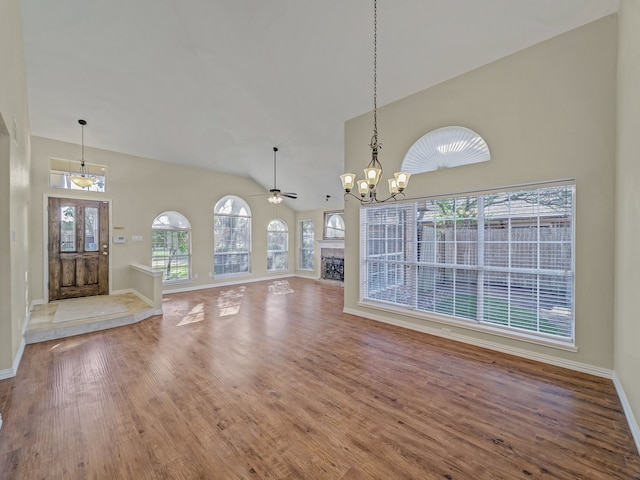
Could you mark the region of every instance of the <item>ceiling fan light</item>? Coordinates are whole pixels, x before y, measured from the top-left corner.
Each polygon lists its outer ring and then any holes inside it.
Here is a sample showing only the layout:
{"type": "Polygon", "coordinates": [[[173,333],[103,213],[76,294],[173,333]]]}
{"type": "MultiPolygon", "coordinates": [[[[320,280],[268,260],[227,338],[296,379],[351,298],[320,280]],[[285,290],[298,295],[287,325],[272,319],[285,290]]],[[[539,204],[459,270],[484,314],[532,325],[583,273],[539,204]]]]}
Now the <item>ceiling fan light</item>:
{"type": "Polygon", "coordinates": [[[268,198],[269,203],[276,204],[282,203],[283,199],[281,196],[275,195],[273,195],[269,197],[268,198]]]}

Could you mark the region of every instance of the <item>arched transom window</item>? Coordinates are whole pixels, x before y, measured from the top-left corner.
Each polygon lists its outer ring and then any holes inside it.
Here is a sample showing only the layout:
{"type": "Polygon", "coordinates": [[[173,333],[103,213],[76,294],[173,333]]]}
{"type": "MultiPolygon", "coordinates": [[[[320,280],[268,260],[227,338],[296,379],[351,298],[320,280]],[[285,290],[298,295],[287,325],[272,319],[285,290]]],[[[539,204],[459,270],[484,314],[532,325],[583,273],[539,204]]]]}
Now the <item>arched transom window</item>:
{"type": "Polygon", "coordinates": [[[490,161],[490,152],[486,141],[476,132],[465,127],[457,126],[447,126],[429,132],[415,142],[408,151],[402,163],[401,170],[408,173],[415,174],[487,161],[490,161]]]}

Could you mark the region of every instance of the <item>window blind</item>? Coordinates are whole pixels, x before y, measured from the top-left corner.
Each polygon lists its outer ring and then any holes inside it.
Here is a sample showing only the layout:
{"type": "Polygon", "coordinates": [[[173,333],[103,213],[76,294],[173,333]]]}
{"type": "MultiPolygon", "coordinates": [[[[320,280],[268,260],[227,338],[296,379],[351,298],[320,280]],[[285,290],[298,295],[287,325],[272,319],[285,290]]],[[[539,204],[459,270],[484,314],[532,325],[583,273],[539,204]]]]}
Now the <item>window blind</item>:
{"type": "Polygon", "coordinates": [[[387,305],[413,309],[418,312],[433,313],[530,334],[554,337],[573,342],[574,307],[573,303],[574,185],[570,184],[477,194],[470,194],[396,204],[370,206],[361,209],[361,299],[387,305]]]}

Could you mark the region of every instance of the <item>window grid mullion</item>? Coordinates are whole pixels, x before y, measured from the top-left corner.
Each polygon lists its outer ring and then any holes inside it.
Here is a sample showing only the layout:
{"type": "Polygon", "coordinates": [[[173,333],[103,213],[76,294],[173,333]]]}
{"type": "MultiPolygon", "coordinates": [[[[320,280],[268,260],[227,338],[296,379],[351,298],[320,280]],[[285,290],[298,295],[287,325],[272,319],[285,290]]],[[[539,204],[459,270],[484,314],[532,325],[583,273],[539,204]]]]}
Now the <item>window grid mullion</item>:
{"type": "Polygon", "coordinates": [[[410,210],[400,206],[364,207],[361,211],[362,233],[361,241],[362,249],[361,298],[410,307],[419,311],[450,314],[495,326],[499,325],[542,334],[561,335],[573,342],[573,207],[566,208],[573,199],[573,185],[528,191],[515,191],[457,198],[412,202],[410,210]],[[543,227],[553,229],[562,228],[571,230],[546,230],[543,238],[543,227]],[[567,203],[549,203],[556,198],[567,203]],[[443,302],[449,302],[449,307],[442,311],[443,302]],[[478,208],[474,215],[474,203],[478,208]],[[570,262],[564,257],[571,255],[570,262]]]}

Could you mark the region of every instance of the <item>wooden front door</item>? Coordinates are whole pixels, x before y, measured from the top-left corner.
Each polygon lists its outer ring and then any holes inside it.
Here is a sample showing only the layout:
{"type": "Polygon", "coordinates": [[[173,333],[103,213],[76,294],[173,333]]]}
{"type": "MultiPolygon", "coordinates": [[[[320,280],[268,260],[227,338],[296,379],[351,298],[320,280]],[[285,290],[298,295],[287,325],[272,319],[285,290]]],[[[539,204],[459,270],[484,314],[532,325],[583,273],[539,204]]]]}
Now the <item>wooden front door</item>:
{"type": "Polygon", "coordinates": [[[108,294],[109,286],[109,202],[99,201],[57,198],[49,198],[48,209],[48,231],[49,301],[78,297],[108,294]]]}

